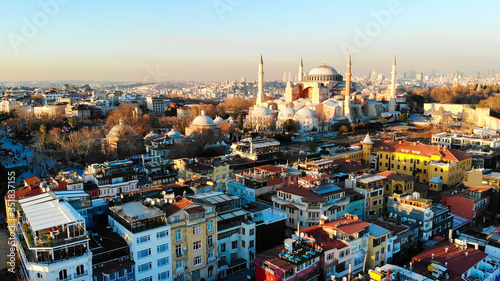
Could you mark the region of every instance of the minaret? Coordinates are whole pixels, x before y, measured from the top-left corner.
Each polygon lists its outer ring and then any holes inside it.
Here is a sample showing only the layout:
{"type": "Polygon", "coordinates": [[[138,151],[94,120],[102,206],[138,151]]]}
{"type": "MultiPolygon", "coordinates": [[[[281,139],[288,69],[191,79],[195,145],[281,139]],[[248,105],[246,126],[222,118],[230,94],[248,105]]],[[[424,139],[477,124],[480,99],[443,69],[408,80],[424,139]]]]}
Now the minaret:
{"type": "Polygon", "coordinates": [[[396,54],[394,54],[393,61],[392,69],[391,76],[392,74],[391,81],[391,89],[389,105],[389,111],[395,111],[396,109],[396,85],[395,87],[396,79],[396,54]]]}
{"type": "Polygon", "coordinates": [[[264,101],[263,82],[264,77],[263,64],[263,60],[262,55],[261,53],[259,65],[258,80],[258,92],[256,101],[256,105],[259,105],[263,103],[264,101]]]}
{"type": "Polygon", "coordinates": [[[301,56],[299,68],[298,81],[300,81],[298,82],[303,81],[303,63],[302,58],[301,56]]]}
{"type": "Polygon", "coordinates": [[[352,123],[352,120],[350,110],[350,99],[351,79],[351,52],[349,52],[348,58],[347,71],[346,76],[345,91],[344,110],[344,114],[350,123],[352,123]]]}

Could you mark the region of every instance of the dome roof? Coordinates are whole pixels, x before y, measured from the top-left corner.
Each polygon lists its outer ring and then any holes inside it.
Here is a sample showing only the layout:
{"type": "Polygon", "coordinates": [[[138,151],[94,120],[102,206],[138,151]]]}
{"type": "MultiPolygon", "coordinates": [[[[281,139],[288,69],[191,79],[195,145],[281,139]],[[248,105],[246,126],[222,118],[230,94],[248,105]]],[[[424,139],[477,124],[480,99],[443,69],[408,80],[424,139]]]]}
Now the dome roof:
{"type": "Polygon", "coordinates": [[[299,110],[295,113],[295,118],[315,118],[317,117],[314,111],[308,108],[304,108],[306,107],[303,108],[299,110]]]}
{"type": "Polygon", "coordinates": [[[173,138],[177,138],[181,137],[181,134],[172,128],[167,134],[168,137],[173,138]]]}
{"type": "Polygon", "coordinates": [[[254,108],[252,112],[252,115],[256,116],[260,116],[271,115],[271,112],[269,108],[263,106],[259,106],[259,107],[254,108]]]}
{"type": "Polygon", "coordinates": [[[110,137],[122,137],[127,131],[131,129],[130,126],[125,125],[123,120],[124,119],[120,118],[119,123],[112,128],[109,132],[107,136],[110,137]]]}
{"type": "Polygon", "coordinates": [[[201,115],[196,117],[192,122],[192,125],[199,126],[215,126],[215,124],[212,118],[208,116],[205,115],[205,111],[203,110],[202,109],[201,115]]]}
{"type": "Polygon", "coordinates": [[[158,137],[158,133],[157,135],[154,131],[152,131],[146,135],[145,138],[154,138],[158,137]]]}
{"type": "Polygon", "coordinates": [[[323,63],[322,65],[314,68],[307,74],[310,75],[336,75],[340,74],[333,68],[334,67],[328,66],[323,63]]]}
{"type": "Polygon", "coordinates": [[[224,119],[219,116],[217,116],[214,120],[213,119],[214,123],[218,124],[219,123],[225,121],[224,119]]]}
{"type": "Polygon", "coordinates": [[[281,118],[293,118],[296,112],[295,109],[288,107],[286,107],[279,112],[278,117],[281,118]]]}

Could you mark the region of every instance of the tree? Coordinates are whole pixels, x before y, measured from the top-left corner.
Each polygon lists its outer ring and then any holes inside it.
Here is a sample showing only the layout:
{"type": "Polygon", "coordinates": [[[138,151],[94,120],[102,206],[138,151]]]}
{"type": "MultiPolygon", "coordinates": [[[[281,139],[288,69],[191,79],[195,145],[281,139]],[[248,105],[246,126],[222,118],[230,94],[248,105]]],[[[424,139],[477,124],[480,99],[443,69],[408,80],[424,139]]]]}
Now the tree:
{"type": "Polygon", "coordinates": [[[293,133],[297,131],[298,130],[298,126],[297,122],[292,119],[288,119],[284,121],[282,125],[282,129],[286,132],[293,133]]]}

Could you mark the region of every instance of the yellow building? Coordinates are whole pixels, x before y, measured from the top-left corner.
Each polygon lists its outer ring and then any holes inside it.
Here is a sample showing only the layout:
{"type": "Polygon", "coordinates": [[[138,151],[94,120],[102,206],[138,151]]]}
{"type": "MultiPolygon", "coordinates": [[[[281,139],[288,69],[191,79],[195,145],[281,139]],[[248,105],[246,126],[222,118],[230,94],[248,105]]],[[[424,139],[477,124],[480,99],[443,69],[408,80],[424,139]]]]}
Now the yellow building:
{"type": "Polygon", "coordinates": [[[362,174],[364,175],[357,176],[351,175],[349,179],[345,183],[346,189],[353,189],[361,194],[365,196],[365,219],[379,215],[381,215],[383,211],[384,199],[383,194],[384,183],[387,178],[383,176],[370,174],[362,174]]]}
{"type": "MultiPolygon", "coordinates": [[[[426,183],[435,176],[439,177],[445,185],[453,185],[461,182],[465,172],[471,169],[472,161],[471,155],[458,150],[445,147],[423,144],[419,142],[397,141],[374,140],[370,155],[376,155],[376,166],[378,171],[394,171],[400,173],[417,177],[418,182],[426,183]]],[[[358,145],[366,148],[362,151],[368,150],[368,146],[362,142],[358,145]]]]}
{"type": "Polygon", "coordinates": [[[366,260],[366,268],[371,269],[384,265],[386,262],[387,250],[387,246],[391,233],[390,231],[386,229],[375,224],[370,224],[369,231],[370,235],[368,241],[368,254],[366,260]]]}
{"type": "Polygon", "coordinates": [[[222,183],[230,179],[232,172],[228,163],[220,158],[208,158],[198,162],[188,159],[175,159],[174,161],[176,169],[178,169],[179,173],[179,177],[184,179],[188,179],[196,177],[203,177],[215,183],[222,183]]]}
{"type": "Polygon", "coordinates": [[[411,176],[393,171],[383,171],[376,174],[387,178],[384,184],[384,194],[390,196],[391,196],[395,193],[399,194],[408,193],[414,193],[414,182],[416,177],[411,176]]]}
{"type": "Polygon", "coordinates": [[[172,261],[173,280],[198,280],[202,279],[207,280],[214,280],[217,275],[217,249],[216,240],[217,226],[215,206],[197,204],[187,199],[183,198],[165,208],[166,216],[171,227],[172,261]]]}

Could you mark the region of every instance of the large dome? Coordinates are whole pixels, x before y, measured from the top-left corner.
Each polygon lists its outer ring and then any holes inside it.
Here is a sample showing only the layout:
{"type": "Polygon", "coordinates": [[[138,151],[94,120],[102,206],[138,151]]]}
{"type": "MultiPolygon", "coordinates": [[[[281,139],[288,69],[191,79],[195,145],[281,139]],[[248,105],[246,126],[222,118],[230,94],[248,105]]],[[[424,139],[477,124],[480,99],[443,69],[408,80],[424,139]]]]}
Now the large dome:
{"type": "Polygon", "coordinates": [[[329,66],[328,66],[323,63],[322,65],[314,68],[307,74],[310,75],[334,75],[339,74],[333,67],[329,66]]]}
{"type": "Polygon", "coordinates": [[[295,109],[294,109],[290,107],[286,107],[279,112],[278,117],[281,119],[291,119],[293,118],[295,113],[295,109]]]}
{"type": "Polygon", "coordinates": [[[202,111],[200,116],[198,116],[192,121],[192,125],[199,126],[215,126],[215,124],[212,118],[208,116],[206,116],[204,111],[202,111]]]}
{"type": "Polygon", "coordinates": [[[262,106],[260,106],[253,109],[252,114],[254,116],[263,116],[270,115],[272,114],[269,108],[262,106]]]}
{"type": "Polygon", "coordinates": [[[308,108],[303,108],[299,110],[295,113],[295,117],[296,119],[309,118],[316,118],[316,115],[314,111],[308,108]]]}
{"type": "Polygon", "coordinates": [[[342,82],[343,78],[333,67],[329,66],[328,66],[323,63],[322,65],[314,68],[304,77],[304,81],[335,81],[342,82]]]}

